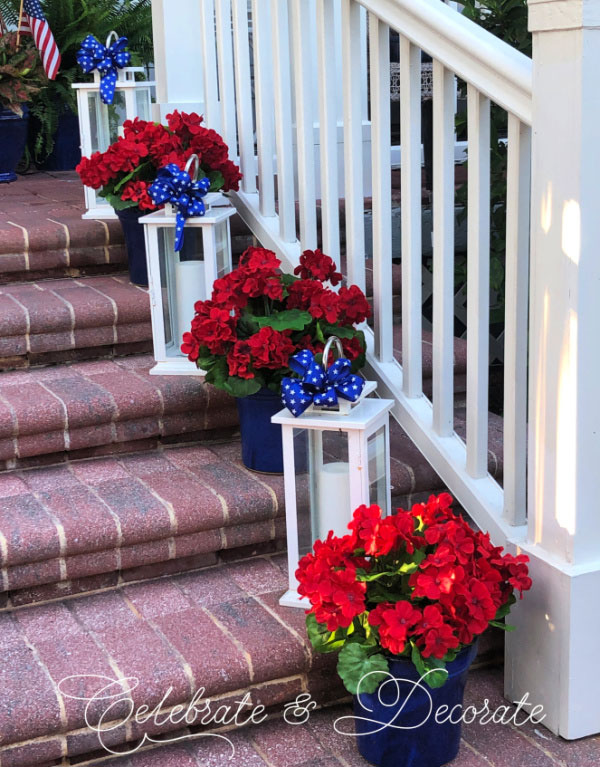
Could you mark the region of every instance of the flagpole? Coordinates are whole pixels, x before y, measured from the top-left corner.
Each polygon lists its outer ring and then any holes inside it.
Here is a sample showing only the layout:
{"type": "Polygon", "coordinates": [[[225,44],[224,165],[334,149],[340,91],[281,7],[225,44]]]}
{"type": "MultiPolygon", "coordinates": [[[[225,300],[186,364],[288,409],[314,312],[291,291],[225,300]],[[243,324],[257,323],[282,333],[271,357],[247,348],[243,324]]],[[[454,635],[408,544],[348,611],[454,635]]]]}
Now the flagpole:
{"type": "Polygon", "coordinates": [[[21,0],[20,7],[18,22],[17,36],[16,43],[16,48],[18,51],[20,44],[21,30],[22,18],[23,14],[24,0],[21,0]]]}

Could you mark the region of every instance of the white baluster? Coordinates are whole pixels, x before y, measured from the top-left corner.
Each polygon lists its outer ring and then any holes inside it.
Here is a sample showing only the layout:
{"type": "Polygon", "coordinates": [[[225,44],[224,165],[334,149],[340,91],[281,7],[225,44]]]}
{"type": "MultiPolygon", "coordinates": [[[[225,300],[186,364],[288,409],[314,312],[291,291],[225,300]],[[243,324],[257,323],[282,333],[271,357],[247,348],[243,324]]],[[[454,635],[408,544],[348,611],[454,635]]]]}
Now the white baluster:
{"type": "Polygon", "coordinates": [[[238,138],[240,157],[240,169],[243,175],[240,188],[246,193],[256,193],[256,176],[252,103],[249,48],[248,7],[248,0],[233,0],[233,23],[235,58],[235,76],[238,138]]]}
{"type": "Polygon", "coordinates": [[[505,324],[504,361],[504,515],[512,525],[524,524],[526,519],[527,393],[529,247],[531,129],[509,113],[508,120],[507,212],[506,229],[505,324]]]}
{"type": "Polygon", "coordinates": [[[355,0],[342,0],[342,51],[344,107],[344,167],[345,189],[345,221],[347,272],[348,282],[358,285],[361,289],[365,290],[365,256],[362,133],[362,81],[360,48],[361,30],[361,8],[355,0]]]}
{"type": "Polygon", "coordinates": [[[375,331],[375,352],[381,362],[391,362],[393,358],[392,258],[391,215],[391,155],[389,47],[389,27],[381,22],[372,13],[369,17],[371,122],[372,163],[373,261],[373,284],[375,331]]]}
{"type": "Polygon", "coordinates": [[[467,95],[468,121],[468,212],[467,277],[467,471],[471,477],[479,478],[487,475],[489,348],[490,232],[490,100],[472,86],[468,84],[467,95]]]}
{"type": "Polygon", "coordinates": [[[221,128],[220,111],[218,93],[218,78],[215,35],[215,17],[214,0],[202,0],[202,23],[201,28],[203,55],[203,73],[205,104],[205,124],[220,133],[221,128]]]}
{"type": "Polygon", "coordinates": [[[334,0],[317,0],[317,35],[319,74],[320,161],[321,171],[321,219],[323,251],[334,259],[339,266],[340,260],[338,171],[337,136],[337,83],[336,62],[333,54],[336,48],[335,33],[334,0]]]}
{"type": "Polygon", "coordinates": [[[273,70],[270,41],[271,37],[270,6],[268,0],[252,0],[252,18],[255,100],[257,139],[260,212],[267,217],[275,216],[274,175],[274,140],[273,89],[272,76],[273,70]]]}
{"type": "Polygon", "coordinates": [[[294,242],[296,238],[296,223],[294,181],[292,95],[290,59],[291,53],[289,42],[289,0],[272,0],[271,6],[272,14],[272,41],[274,65],[274,87],[275,127],[277,154],[277,189],[280,235],[285,242],[294,242]]]}
{"type": "Polygon", "coordinates": [[[451,436],[454,428],[453,404],[454,396],[454,232],[455,197],[454,158],[455,77],[439,62],[434,60],[433,69],[433,382],[433,428],[441,436],[451,436]]]}
{"type": "Polygon", "coordinates": [[[402,35],[400,41],[401,154],[402,268],[402,348],[403,390],[408,397],[418,397],[422,392],[422,232],[421,209],[422,181],[421,156],[421,51],[402,35]]]}
{"type": "Polygon", "coordinates": [[[316,84],[312,82],[312,63],[307,53],[307,43],[313,30],[310,17],[311,3],[307,0],[292,0],[292,37],[294,72],[296,131],[298,174],[298,185],[300,240],[302,248],[314,249],[317,245],[316,201],[314,157],[314,127],[313,104],[316,84]]]}
{"type": "Polygon", "coordinates": [[[215,7],[216,12],[217,54],[219,77],[219,87],[221,118],[221,127],[222,135],[229,149],[230,157],[238,157],[235,104],[235,87],[234,82],[231,9],[231,0],[218,0],[215,7]]]}

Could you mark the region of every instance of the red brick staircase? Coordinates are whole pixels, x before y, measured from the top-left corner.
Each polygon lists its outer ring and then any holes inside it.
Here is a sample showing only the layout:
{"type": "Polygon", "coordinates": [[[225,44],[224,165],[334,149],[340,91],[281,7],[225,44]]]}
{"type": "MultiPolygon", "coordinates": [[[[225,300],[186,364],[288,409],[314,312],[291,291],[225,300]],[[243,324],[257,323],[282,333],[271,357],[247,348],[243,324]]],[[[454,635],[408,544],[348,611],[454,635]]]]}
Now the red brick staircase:
{"type": "MultiPolygon", "coordinates": [[[[165,708],[189,704],[199,687],[214,701],[236,701],[249,691],[251,702],[277,711],[307,689],[321,706],[340,699],[344,693],[332,672],[335,657],[313,655],[305,638],[303,611],[279,607],[278,600],[286,585],[283,478],[253,474],[241,465],[235,402],[196,377],[150,377],[151,328],[147,293],[127,281],[121,236],[113,223],[81,221],[81,187],[71,179],[39,174],[0,190],[0,370],[0,486],[0,547],[2,584],[0,594],[0,767],[39,767],[88,763],[108,756],[86,724],[86,703],[61,693],[58,687],[66,676],[86,674],[139,680],[132,694],[135,705],[156,706],[171,688],[165,708]]],[[[442,488],[442,483],[398,426],[392,430],[392,485],[396,504],[408,504],[442,488]]],[[[206,764],[183,747],[165,746],[115,765],[206,764]]],[[[239,733],[244,765],[301,764],[269,753],[267,723],[252,749],[239,733]]],[[[112,746],[138,741],[148,729],[130,722],[106,732],[103,742],[112,746]]],[[[489,471],[501,476],[501,422],[493,420],[489,471]]],[[[306,753],[306,765],[363,764],[323,751],[318,761],[306,753]]],[[[98,679],[89,679],[60,690],[84,698],[98,689],[98,679]]],[[[464,384],[465,348],[456,344],[457,390],[464,384]]],[[[430,342],[424,337],[424,377],[431,377],[430,342]]],[[[88,722],[97,723],[102,707],[97,703],[88,710],[88,722]]],[[[464,428],[464,412],[457,410],[457,423],[464,428]]],[[[182,728],[171,723],[161,730],[182,728]]]]}

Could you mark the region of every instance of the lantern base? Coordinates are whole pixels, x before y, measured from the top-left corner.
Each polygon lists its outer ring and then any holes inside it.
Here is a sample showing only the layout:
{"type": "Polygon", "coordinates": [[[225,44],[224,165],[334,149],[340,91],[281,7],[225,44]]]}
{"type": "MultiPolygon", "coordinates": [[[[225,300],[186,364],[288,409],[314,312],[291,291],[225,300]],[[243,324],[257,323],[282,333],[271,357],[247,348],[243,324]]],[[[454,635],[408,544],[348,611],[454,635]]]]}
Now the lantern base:
{"type": "Polygon", "coordinates": [[[306,610],[310,607],[310,603],[306,598],[302,598],[295,589],[290,589],[279,599],[279,604],[286,607],[299,608],[306,610]]]}
{"type": "Polygon", "coordinates": [[[149,372],[152,375],[176,375],[201,376],[205,376],[205,371],[196,367],[194,363],[190,362],[186,357],[178,357],[164,361],[158,361],[155,365],[149,372]]]}
{"type": "Polygon", "coordinates": [[[82,214],[82,219],[87,220],[117,220],[117,216],[111,206],[107,205],[108,206],[101,206],[94,208],[90,208],[86,213],[82,214]]]}

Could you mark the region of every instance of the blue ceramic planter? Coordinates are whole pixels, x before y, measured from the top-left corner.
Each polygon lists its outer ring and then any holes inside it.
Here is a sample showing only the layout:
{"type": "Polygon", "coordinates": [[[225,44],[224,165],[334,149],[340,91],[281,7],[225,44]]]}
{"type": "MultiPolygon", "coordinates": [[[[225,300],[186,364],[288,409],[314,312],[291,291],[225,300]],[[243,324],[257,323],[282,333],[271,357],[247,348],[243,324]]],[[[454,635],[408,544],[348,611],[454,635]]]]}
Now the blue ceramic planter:
{"type": "Polygon", "coordinates": [[[27,139],[28,111],[28,106],[22,103],[23,117],[18,116],[8,109],[0,109],[0,183],[10,183],[17,179],[15,171],[23,153],[27,139]]]}
{"type": "Polygon", "coordinates": [[[129,274],[131,282],[137,285],[144,286],[148,286],[148,279],[144,227],[138,220],[145,213],[136,207],[133,207],[118,211],[115,211],[120,221],[123,232],[127,250],[129,274]]]}
{"type": "Polygon", "coordinates": [[[240,422],[242,445],[242,459],[245,466],[251,470],[267,473],[283,473],[282,437],[281,426],[271,423],[271,417],[282,409],[280,395],[264,387],[253,395],[237,399],[237,405],[240,422]]]}
{"type": "MultiPolygon", "coordinates": [[[[358,750],[366,760],[377,767],[441,767],[452,761],[458,753],[460,744],[461,724],[446,721],[453,707],[462,704],[465,686],[469,668],[477,653],[477,643],[460,652],[454,661],[447,665],[448,675],[446,683],[440,688],[432,689],[422,682],[427,692],[414,685],[421,677],[409,659],[397,658],[390,660],[390,673],[396,681],[385,682],[372,694],[362,693],[354,698],[354,711],[358,750]],[[437,722],[435,716],[438,710],[440,714],[437,722]]],[[[454,722],[458,720],[461,712],[457,709],[453,715],[454,722]]]]}

